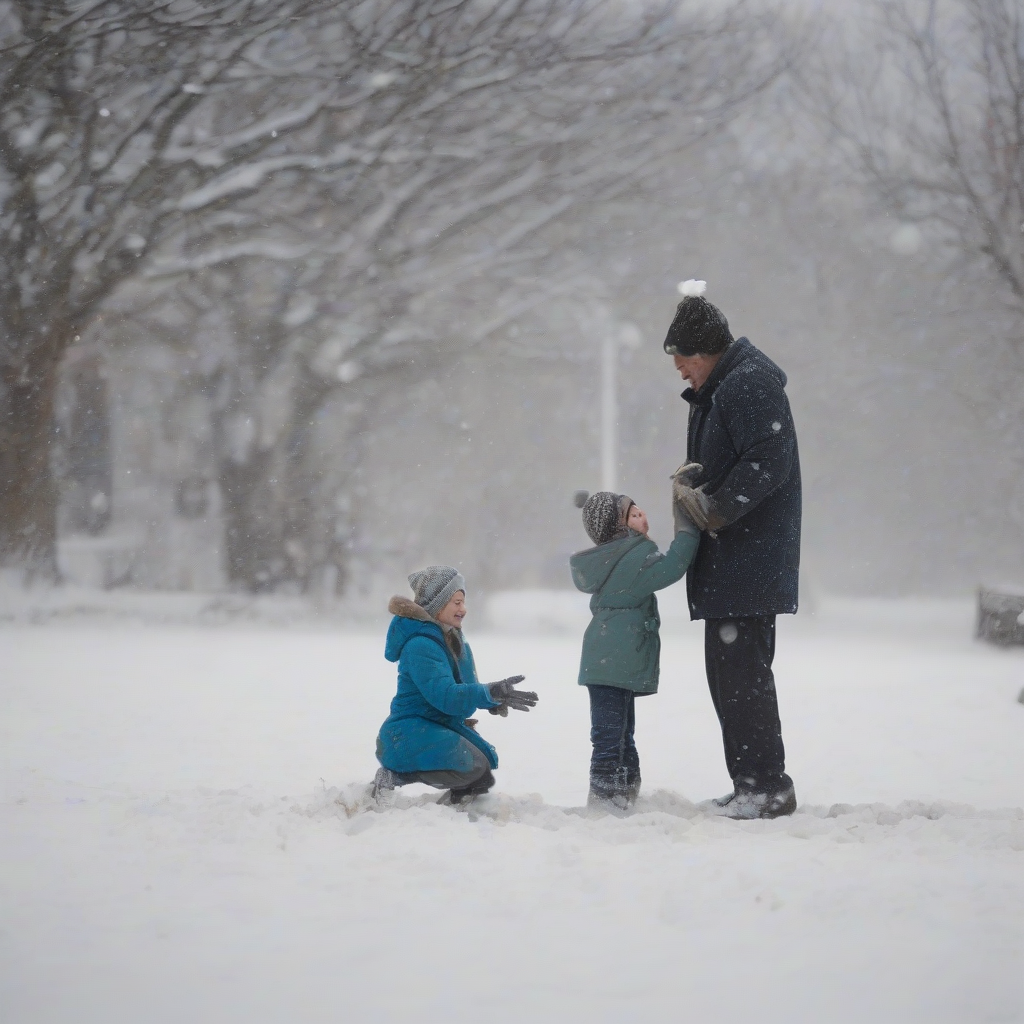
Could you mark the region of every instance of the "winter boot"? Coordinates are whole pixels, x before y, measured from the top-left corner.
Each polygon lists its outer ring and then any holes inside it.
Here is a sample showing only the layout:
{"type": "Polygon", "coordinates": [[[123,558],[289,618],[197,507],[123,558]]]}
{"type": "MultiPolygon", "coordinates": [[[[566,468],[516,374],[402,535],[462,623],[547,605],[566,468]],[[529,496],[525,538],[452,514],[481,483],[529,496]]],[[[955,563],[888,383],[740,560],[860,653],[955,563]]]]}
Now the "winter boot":
{"type": "Polygon", "coordinates": [[[495,783],[494,776],[489,768],[481,777],[466,787],[458,788],[452,788],[440,802],[455,805],[465,804],[470,802],[477,796],[488,792],[495,783]]]}
{"type": "Polygon", "coordinates": [[[382,766],[376,773],[371,788],[371,798],[378,808],[383,809],[392,806],[394,802],[395,790],[398,781],[396,773],[382,766]]]}
{"type": "Polygon", "coordinates": [[[722,816],[738,820],[770,819],[793,814],[797,806],[794,784],[788,775],[783,774],[777,781],[777,785],[770,788],[752,778],[737,777],[733,794],[717,798],[711,802],[722,816]]]}
{"type": "Polygon", "coordinates": [[[613,812],[623,813],[629,811],[635,803],[640,790],[641,782],[639,774],[635,773],[632,779],[628,779],[628,772],[624,769],[619,769],[613,778],[592,774],[586,807],[593,809],[602,809],[613,812]]]}

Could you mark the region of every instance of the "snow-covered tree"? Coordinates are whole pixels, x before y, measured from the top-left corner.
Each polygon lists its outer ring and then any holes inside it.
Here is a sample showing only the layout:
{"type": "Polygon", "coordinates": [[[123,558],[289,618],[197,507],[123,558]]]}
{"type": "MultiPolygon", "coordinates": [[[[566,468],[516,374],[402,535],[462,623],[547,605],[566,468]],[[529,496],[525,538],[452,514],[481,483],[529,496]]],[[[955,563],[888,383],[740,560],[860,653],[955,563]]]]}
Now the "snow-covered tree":
{"type": "MultiPolygon", "coordinates": [[[[921,250],[942,272],[944,286],[932,303],[958,324],[961,337],[956,356],[988,367],[989,387],[965,389],[959,396],[974,418],[995,423],[1023,469],[1024,359],[1024,10],[1018,0],[876,0],[857,16],[825,27],[827,44],[816,48],[820,59],[809,66],[806,92],[852,176],[897,223],[890,242],[895,251],[909,257],[921,250]]],[[[1018,480],[992,499],[1007,517],[1024,527],[1024,494],[1018,480]]]]}
{"type": "Polygon", "coordinates": [[[400,316],[444,274],[449,285],[472,278],[581,203],[593,203],[633,187],[677,153],[681,142],[704,134],[776,72],[777,61],[752,45],[763,23],[734,3],[707,13],[668,3],[622,5],[610,0],[454,0],[448,3],[303,0],[69,0],[42,5],[26,0],[0,3],[0,230],[0,560],[52,572],[57,500],[50,462],[54,390],[62,356],[118,294],[149,277],[188,276],[255,258],[297,262],[313,259],[332,270],[334,296],[311,295],[317,315],[327,301],[339,330],[326,341],[301,327],[301,301],[284,306],[283,356],[335,385],[398,360],[419,337],[400,316]],[[452,243],[473,236],[476,251],[452,243]]]}
{"type": "MultiPolygon", "coordinates": [[[[260,56],[298,45],[292,19],[315,5],[298,3],[57,2],[43,4],[13,0],[0,7],[0,230],[0,514],[0,558],[52,573],[56,510],[55,489],[50,464],[52,416],[58,366],[69,345],[82,336],[105,301],[164,241],[186,228],[206,188],[230,192],[232,172],[247,170],[249,189],[287,159],[269,157],[274,129],[307,122],[317,111],[298,106],[286,83],[278,100],[259,100],[267,86],[260,56]],[[185,140],[196,140],[195,118],[216,125],[218,152],[201,152],[185,140]]],[[[323,167],[337,155],[307,148],[290,161],[323,167]]]]}
{"type": "Polygon", "coordinates": [[[1024,11],[1015,0],[877,0],[852,34],[848,21],[829,30],[848,39],[842,47],[834,36],[808,81],[817,109],[853,164],[906,226],[894,245],[908,249],[920,244],[922,230],[959,257],[959,266],[980,265],[1011,307],[1024,314],[1024,11]]]}

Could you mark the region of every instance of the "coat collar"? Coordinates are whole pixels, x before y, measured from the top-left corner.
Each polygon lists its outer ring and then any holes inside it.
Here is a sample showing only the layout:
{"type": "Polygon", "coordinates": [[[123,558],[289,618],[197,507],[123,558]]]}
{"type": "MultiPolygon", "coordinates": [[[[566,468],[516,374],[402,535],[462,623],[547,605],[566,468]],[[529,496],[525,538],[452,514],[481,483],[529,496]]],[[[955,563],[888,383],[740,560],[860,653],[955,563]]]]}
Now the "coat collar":
{"type": "Polygon", "coordinates": [[[699,391],[689,387],[681,394],[682,398],[692,405],[709,405],[716,389],[728,373],[739,363],[748,357],[753,346],[746,337],[741,337],[733,342],[726,350],[699,391]]]}
{"type": "Polygon", "coordinates": [[[409,619],[435,625],[440,629],[446,643],[457,661],[461,659],[464,646],[464,638],[461,630],[443,624],[433,617],[423,608],[407,597],[396,595],[390,599],[388,606],[388,612],[399,618],[409,619]]]}

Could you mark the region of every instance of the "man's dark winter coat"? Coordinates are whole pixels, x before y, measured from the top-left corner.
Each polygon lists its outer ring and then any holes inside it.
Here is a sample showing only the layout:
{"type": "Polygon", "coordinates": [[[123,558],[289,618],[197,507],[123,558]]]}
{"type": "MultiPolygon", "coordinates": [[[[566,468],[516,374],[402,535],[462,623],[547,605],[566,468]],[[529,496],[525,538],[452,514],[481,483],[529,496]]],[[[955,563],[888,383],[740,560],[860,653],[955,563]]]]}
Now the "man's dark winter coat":
{"type": "Polygon", "coordinates": [[[801,518],[801,483],[796,433],[785,389],[787,378],[784,372],[744,337],[731,343],[700,390],[687,389],[682,396],[690,405],[687,445],[687,460],[701,463],[704,472],[692,482],[704,485],[718,517],[724,521],[715,538],[705,533],[687,576],[688,597],[692,619],[754,617],[797,611],[801,518]]]}

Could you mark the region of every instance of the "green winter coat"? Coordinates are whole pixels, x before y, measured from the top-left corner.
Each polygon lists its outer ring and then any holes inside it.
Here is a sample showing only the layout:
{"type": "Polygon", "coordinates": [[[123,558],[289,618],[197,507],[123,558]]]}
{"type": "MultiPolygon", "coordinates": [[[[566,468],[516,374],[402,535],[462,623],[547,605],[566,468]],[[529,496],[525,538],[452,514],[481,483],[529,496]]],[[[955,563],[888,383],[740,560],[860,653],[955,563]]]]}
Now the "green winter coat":
{"type": "Polygon", "coordinates": [[[691,563],[699,542],[696,532],[680,531],[667,551],[662,555],[653,541],[633,530],[628,535],[573,555],[570,559],[573,582],[579,590],[593,595],[590,602],[593,618],[584,635],[579,678],[579,685],[601,685],[622,688],[641,694],[657,693],[660,667],[660,623],[655,592],[680,580],[691,563]]]}

